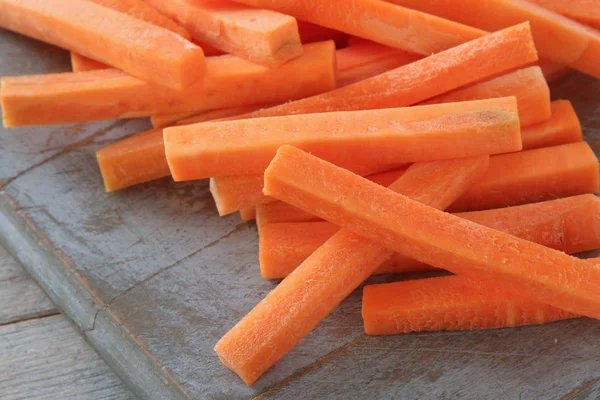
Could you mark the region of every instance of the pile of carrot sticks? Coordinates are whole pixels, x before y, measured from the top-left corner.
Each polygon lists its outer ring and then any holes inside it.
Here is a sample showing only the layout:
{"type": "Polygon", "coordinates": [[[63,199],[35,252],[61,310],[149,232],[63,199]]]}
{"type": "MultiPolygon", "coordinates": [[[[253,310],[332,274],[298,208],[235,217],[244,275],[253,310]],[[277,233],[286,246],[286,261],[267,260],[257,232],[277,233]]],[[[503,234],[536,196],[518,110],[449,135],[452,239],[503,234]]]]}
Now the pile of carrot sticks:
{"type": "Polygon", "coordinates": [[[224,365],[251,385],[373,274],[399,274],[398,282],[364,286],[362,310],[366,335],[392,335],[418,331],[492,329],[545,323],[582,316],[600,319],[600,260],[583,260],[571,255],[600,248],[599,164],[594,152],[583,140],[579,120],[569,100],[551,100],[549,84],[574,70],[600,78],[600,7],[586,1],[520,0],[388,0],[220,0],[0,0],[0,27],[70,50],[73,72],[47,75],[2,77],[0,93],[4,127],[74,123],[117,118],[150,117],[155,127],[98,150],[97,157],[106,190],[112,192],[170,176],[175,181],[208,180],[220,216],[239,212],[243,220],[257,220],[260,273],[266,279],[283,280],[214,346],[224,365]],[[403,280],[402,273],[444,270],[453,273],[427,279],[403,280]]]}

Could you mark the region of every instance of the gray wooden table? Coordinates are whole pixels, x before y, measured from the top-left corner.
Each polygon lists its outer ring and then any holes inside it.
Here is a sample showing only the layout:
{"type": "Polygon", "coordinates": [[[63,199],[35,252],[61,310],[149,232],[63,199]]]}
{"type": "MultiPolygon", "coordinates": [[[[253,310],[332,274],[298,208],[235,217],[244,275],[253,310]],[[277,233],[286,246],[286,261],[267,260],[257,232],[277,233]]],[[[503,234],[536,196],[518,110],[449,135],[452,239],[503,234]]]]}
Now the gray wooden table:
{"type": "Polygon", "coordinates": [[[8,253],[0,245],[0,398],[15,400],[43,399],[48,400],[134,400],[133,395],[100,357],[85,342],[82,337],[64,316],[60,315],[38,285],[8,253]]]}
{"type": "MultiPolygon", "coordinates": [[[[94,154],[100,147],[148,127],[146,120],[100,122],[70,126],[0,130],[0,238],[11,254],[23,264],[59,308],[120,377],[141,398],[167,399],[316,398],[422,399],[427,398],[511,399],[600,398],[600,323],[585,318],[542,326],[482,332],[413,334],[382,338],[364,336],[360,314],[360,290],[356,292],[250,389],[220,364],[212,349],[217,340],[276,285],[260,278],[257,260],[257,236],[253,224],[241,224],[237,216],[218,218],[205,181],[175,184],[166,179],[112,194],[104,193],[94,154]]],[[[14,75],[68,70],[68,58],[64,52],[8,32],[0,31],[0,75],[14,75]]],[[[556,95],[571,98],[582,117],[588,139],[598,150],[596,113],[600,83],[575,73],[555,88],[556,95]]],[[[380,276],[379,281],[399,278],[380,276]]]]}

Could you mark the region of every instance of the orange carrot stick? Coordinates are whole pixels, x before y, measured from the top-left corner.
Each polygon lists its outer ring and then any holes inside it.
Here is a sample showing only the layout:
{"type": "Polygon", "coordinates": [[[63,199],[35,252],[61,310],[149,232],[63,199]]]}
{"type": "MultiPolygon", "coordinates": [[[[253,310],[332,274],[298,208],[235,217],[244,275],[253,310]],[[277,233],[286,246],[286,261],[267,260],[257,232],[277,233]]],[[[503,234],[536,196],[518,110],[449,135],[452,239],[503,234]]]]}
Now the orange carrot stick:
{"type": "Polygon", "coordinates": [[[596,295],[600,282],[600,269],[590,268],[588,263],[559,251],[512,236],[438,210],[386,189],[339,167],[290,146],[282,146],[265,174],[265,194],[293,204],[404,255],[468,278],[491,282],[511,292],[521,293],[527,297],[570,312],[600,319],[600,298],[596,295]]]}
{"type": "Polygon", "coordinates": [[[253,7],[270,9],[294,16],[299,19],[341,31],[413,53],[427,55],[445,50],[481,36],[479,30],[426,14],[402,7],[395,6],[386,2],[373,0],[338,0],[334,2],[323,0],[235,0],[253,7]]]}
{"type": "Polygon", "coordinates": [[[84,72],[34,76],[2,77],[1,97],[5,127],[41,124],[55,124],[115,118],[126,118],[175,113],[278,103],[308,96],[335,88],[335,49],[332,41],[306,45],[303,55],[275,69],[267,68],[233,56],[207,57],[206,79],[181,91],[176,91],[139,80],[114,69],[84,72]]]}
{"type": "Polygon", "coordinates": [[[303,21],[297,20],[298,29],[302,43],[304,44],[329,40],[333,40],[338,48],[344,47],[347,44],[348,34],[339,31],[303,21]]]}
{"type": "Polygon", "coordinates": [[[517,151],[521,149],[520,129],[515,97],[405,108],[329,113],[253,119],[171,127],[164,130],[165,151],[173,178],[177,181],[202,179],[214,176],[231,176],[263,173],[280,145],[293,144],[360,174],[366,175],[411,162],[436,160],[517,151]]]}
{"type": "Polygon", "coordinates": [[[154,129],[140,133],[99,150],[96,154],[106,191],[110,192],[138,184],[165,177],[170,176],[168,165],[165,155],[161,129],[154,129]],[[135,157],[130,156],[135,153],[135,157]]]}
{"type": "Polygon", "coordinates": [[[0,0],[0,27],[7,29],[56,45],[121,69],[131,75],[157,84],[176,89],[182,89],[204,78],[204,55],[201,49],[174,33],[108,8],[86,1],[56,0],[43,1],[35,0],[0,0]],[[143,32],[143,41],[139,38],[143,32]]]}
{"type": "MultiPolygon", "coordinates": [[[[262,190],[264,181],[263,175],[253,175],[249,176],[226,176],[214,177],[210,179],[210,189],[214,199],[219,215],[223,216],[247,208],[253,207],[258,204],[269,203],[267,202],[277,201],[264,195],[262,190]]],[[[371,175],[367,178],[383,185],[387,186],[397,179],[403,173],[404,169],[397,169],[392,171],[371,175]]]]}
{"type": "Polygon", "coordinates": [[[480,83],[465,87],[437,97],[426,102],[423,104],[433,104],[509,96],[516,96],[518,100],[518,108],[522,127],[527,127],[547,120],[551,117],[550,91],[547,83],[539,67],[529,67],[480,83]]]}
{"type": "Polygon", "coordinates": [[[521,0],[495,0],[491,1],[471,0],[463,0],[452,2],[445,0],[389,0],[394,4],[412,8],[471,26],[490,31],[495,31],[519,23],[526,21],[530,22],[536,46],[542,56],[551,61],[568,66],[598,78],[600,77],[600,66],[598,62],[598,53],[600,49],[600,32],[589,28],[554,12],[527,1],[521,0]]]}
{"type": "MultiPolygon", "coordinates": [[[[433,278],[365,286],[363,293],[362,313],[366,335],[393,335],[402,333],[445,330],[450,331],[505,328],[548,323],[578,317],[578,315],[537,301],[519,294],[507,291],[490,281],[480,281],[459,276],[445,276],[433,278]]],[[[593,269],[591,263],[588,268],[593,269]]]]}
{"type": "MultiPolygon", "coordinates": [[[[189,32],[172,20],[158,12],[157,10],[149,6],[142,0],[89,0],[101,6],[106,7],[138,19],[168,30],[175,33],[188,40],[192,39],[189,32]]],[[[112,68],[107,65],[81,55],[77,53],[71,53],[72,72],[80,72],[99,69],[112,68]]],[[[204,55],[210,55],[206,51],[203,47],[204,55]]]]}
{"type": "Polygon", "coordinates": [[[563,77],[568,74],[572,70],[570,68],[561,64],[551,62],[547,60],[540,59],[537,65],[541,68],[544,75],[548,83],[551,83],[563,77]]]}
{"type": "Polygon", "coordinates": [[[339,88],[379,74],[414,62],[423,57],[400,50],[369,41],[364,41],[336,51],[337,71],[337,83],[339,88]]]}
{"type": "Polygon", "coordinates": [[[600,4],[594,0],[573,0],[569,1],[559,0],[528,0],[531,2],[537,4],[542,7],[546,8],[572,19],[576,20],[584,24],[600,30],[600,4]]]}
{"type": "MultiPolygon", "coordinates": [[[[502,155],[491,157],[491,171],[498,171],[494,179],[490,173],[490,190],[505,194],[504,204],[521,204],[528,201],[536,201],[585,193],[593,193],[596,181],[595,174],[596,162],[589,152],[584,150],[585,145],[580,145],[580,151],[574,147],[539,150],[543,153],[535,157],[536,153],[522,152],[511,155],[502,155]],[[584,154],[580,161],[584,164],[585,178],[578,178],[576,169],[569,172],[563,163],[552,166],[553,162],[548,162],[561,153],[567,150],[567,154],[562,158],[578,157],[581,150],[584,154]],[[581,187],[555,194],[555,186],[568,187],[573,179],[580,179],[581,187]],[[505,171],[516,171],[510,180],[501,180],[505,171]],[[517,185],[528,185],[525,200],[521,193],[523,187],[517,185]],[[527,181],[528,177],[536,179],[527,181]]],[[[552,103],[553,113],[551,119],[544,123],[538,124],[522,130],[523,147],[528,150],[578,142],[582,141],[581,125],[569,101],[560,100],[552,103]]],[[[257,176],[253,187],[247,186],[243,188],[248,192],[237,192],[238,198],[251,198],[256,200],[257,225],[260,227],[265,224],[291,222],[299,222],[318,221],[317,217],[290,205],[259,194],[262,190],[262,178],[257,176]]],[[[454,207],[469,208],[460,201],[454,207]]],[[[489,193],[491,199],[495,194],[489,193]]],[[[493,208],[486,205],[484,208],[493,208]]]]}
{"type": "Polygon", "coordinates": [[[449,208],[452,212],[482,210],[542,201],[588,193],[597,193],[599,189],[599,170],[597,158],[587,143],[579,142],[559,146],[530,150],[518,153],[500,155],[492,158],[488,172],[485,178],[472,187],[454,204],[449,208]]]}
{"type": "Polygon", "coordinates": [[[523,149],[526,150],[578,142],[583,140],[582,130],[579,119],[569,100],[558,100],[551,103],[551,115],[550,119],[544,122],[531,126],[526,129],[522,130],[523,149]]]}
{"type": "Polygon", "coordinates": [[[529,25],[525,23],[480,38],[448,50],[351,85],[312,97],[259,111],[243,116],[247,118],[265,117],[322,112],[391,108],[413,105],[466,85],[484,80],[529,64],[537,61],[537,53],[531,35],[529,25]]]}
{"type": "Polygon", "coordinates": [[[250,208],[245,208],[240,210],[240,216],[243,221],[249,221],[255,219],[256,216],[255,211],[256,211],[255,207],[248,207],[250,208]]]}
{"type": "Polygon", "coordinates": [[[192,39],[190,33],[184,28],[173,20],[161,13],[155,8],[147,4],[147,0],[88,0],[100,5],[131,16],[135,18],[168,30],[175,33],[188,40],[192,39]]]}
{"type": "MultiPolygon", "coordinates": [[[[215,350],[223,363],[242,378],[250,386],[269,368],[292,348],[373,272],[379,261],[385,259],[386,249],[348,232],[344,231],[337,234],[307,260],[277,287],[224,336],[217,343],[215,350]]],[[[433,206],[443,208],[451,203],[473,182],[482,176],[487,167],[489,156],[415,164],[394,184],[392,188],[433,206]]]]}
{"type": "Polygon", "coordinates": [[[151,117],[151,121],[155,129],[156,128],[162,128],[174,124],[181,125],[185,125],[204,122],[241,115],[247,113],[252,112],[261,108],[260,106],[250,106],[246,107],[228,108],[206,111],[200,113],[196,112],[190,113],[190,112],[174,114],[153,116],[151,117]]]}
{"type": "Polygon", "coordinates": [[[269,10],[257,8],[252,8],[226,0],[143,0],[148,4],[175,20],[189,31],[194,39],[204,42],[226,52],[268,67],[276,67],[289,60],[302,54],[302,46],[296,21],[293,17],[269,10]]]}
{"type": "Polygon", "coordinates": [[[85,57],[77,53],[71,52],[70,56],[71,58],[71,66],[73,72],[82,72],[95,70],[110,69],[111,67],[105,64],[99,62],[87,57],[85,57]]]}
{"type": "MultiPolygon", "coordinates": [[[[600,248],[600,199],[593,195],[588,194],[538,203],[492,210],[458,214],[460,217],[503,232],[571,254],[600,248]]],[[[339,230],[339,226],[326,222],[297,222],[295,223],[275,223],[263,225],[259,224],[259,259],[262,276],[268,279],[283,279],[339,230]]],[[[399,274],[432,270],[430,266],[395,253],[392,257],[378,268],[375,273],[399,274]]]]}
{"type": "Polygon", "coordinates": [[[268,198],[262,193],[263,179],[261,175],[250,175],[248,176],[227,176],[215,177],[210,179],[209,187],[218,211],[221,216],[227,215],[255,205],[264,202],[275,201],[268,198]]]}

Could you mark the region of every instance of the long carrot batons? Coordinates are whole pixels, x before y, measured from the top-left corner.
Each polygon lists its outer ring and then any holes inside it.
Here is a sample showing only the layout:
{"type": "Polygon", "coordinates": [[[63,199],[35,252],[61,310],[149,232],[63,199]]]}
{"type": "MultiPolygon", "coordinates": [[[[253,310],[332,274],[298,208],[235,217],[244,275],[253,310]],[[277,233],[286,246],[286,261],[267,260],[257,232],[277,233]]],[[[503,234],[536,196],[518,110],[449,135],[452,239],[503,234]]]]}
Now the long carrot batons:
{"type": "Polygon", "coordinates": [[[337,82],[339,88],[379,74],[414,62],[423,57],[417,55],[369,41],[363,41],[336,51],[337,71],[337,82]]]}
{"type": "Polygon", "coordinates": [[[588,144],[584,142],[579,142],[559,146],[530,150],[519,153],[506,154],[493,157],[490,162],[490,167],[484,179],[474,185],[455,204],[450,207],[450,211],[472,211],[490,209],[542,201],[588,193],[597,193],[599,189],[599,172],[598,159],[588,144]]]}
{"type": "MultiPolygon", "coordinates": [[[[588,194],[538,203],[492,210],[457,214],[461,217],[485,226],[552,248],[571,254],[600,248],[600,199],[594,195],[588,194]]],[[[262,277],[270,279],[283,279],[339,230],[338,226],[323,221],[319,222],[308,222],[259,224],[259,258],[262,277]]],[[[377,269],[375,273],[398,274],[431,270],[431,267],[396,253],[384,264],[377,269]]],[[[280,202],[272,204],[286,204],[280,202]]]]}
{"type": "Polygon", "coordinates": [[[177,181],[201,179],[216,176],[259,174],[266,168],[280,145],[293,144],[351,170],[364,175],[386,170],[392,167],[410,162],[427,161],[517,151],[521,149],[520,129],[515,97],[506,98],[405,108],[316,114],[232,121],[171,127],[164,130],[165,150],[173,178],[177,181]]]}
{"type": "Polygon", "coordinates": [[[261,108],[261,106],[251,106],[247,107],[227,108],[207,111],[200,113],[194,112],[190,112],[166,115],[154,116],[150,118],[154,128],[162,128],[173,124],[180,125],[185,125],[232,117],[255,111],[261,108]]]}
{"type": "Polygon", "coordinates": [[[550,91],[540,67],[528,67],[484,82],[461,88],[447,94],[439,96],[423,104],[433,104],[509,96],[517,96],[520,118],[522,127],[527,127],[547,120],[551,117],[550,91]]]}
{"type": "MultiPolygon", "coordinates": [[[[368,277],[389,252],[376,243],[344,231],[337,234],[278,286],[216,344],[215,350],[222,362],[250,385],[303,338],[349,294],[368,277]]],[[[489,156],[481,156],[476,158],[415,164],[392,185],[394,189],[437,207],[444,208],[474,181],[481,177],[487,168],[489,156]]]]}
{"type": "MultiPolygon", "coordinates": [[[[570,102],[561,100],[552,103],[553,113],[551,119],[544,123],[538,124],[522,130],[522,138],[524,149],[547,148],[536,153],[522,152],[512,155],[498,155],[491,158],[491,171],[486,179],[480,183],[481,187],[490,187],[489,199],[481,203],[477,200],[473,200],[473,204],[468,205],[468,196],[458,201],[454,209],[486,209],[588,193],[595,193],[597,182],[596,174],[597,162],[586,148],[585,144],[574,146],[551,148],[556,145],[582,142],[581,126],[570,102]],[[565,157],[581,157],[581,169],[566,166],[565,157]],[[558,164],[548,161],[555,157],[562,161],[558,164]],[[572,179],[577,180],[578,184],[573,184],[572,179]]],[[[260,176],[256,176],[253,186],[243,186],[244,192],[236,192],[237,198],[247,198],[257,202],[245,204],[257,206],[257,222],[259,226],[271,223],[316,221],[317,217],[283,202],[278,202],[262,194],[262,181],[260,176]]],[[[236,177],[230,177],[230,181],[235,181],[236,177]]]]}
{"type": "Polygon", "coordinates": [[[255,7],[275,10],[295,17],[299,19],[338,30],[410,52],[423,55],[429,55],[455,46],[482,35],[479,30],[426,14],[380,1],[370,0],[355,1],[351,0],[338,0],[334,2],[322,0],[235,0],[243,3],[255,7]]]}
{"type": "MultiPolygon", "coordinates": [[[[257,175],[243,176],[223,176],[210,178],[210,189],[214,199],[218,212],[222,216],[238,211],[258,205],[272,202],[281,203],[263,194],[263,187],[264,179],[262,174],[257,175]]],[[[403,174],[404,169],[396,169],[394,170],[375,174],[368,176],[368,179],[385,186],[388,186],[403,174]]],[[[288,218],[293,218],[294,211],[293,206],[288,218]]]]}
{"type": "Polygon", "coordinates": [[[395,4],[412,8],[478,28],[493,31],[526,21],[530,23],[537,48],[542,56],[554,62],[567,65],[575,69],[596,77],[600,77],[600,65],[598,61],[598,55],[600,51],[600,32],[580,24],[561,15],[525,0],[495,0],[491,1],[471,0],[463,0],[450,2],[446,0],[389,0],[395,4]]]}
{"type": "Polygon", "coordinates": [[[71,66],[73,72],[82,72],[95,70],[110,69],[111,67],[105,64],[99,62],[87,57],[85,57],[77,53],[71,52],[71,66]]]}
{"type": "Polygon", "coordinates": [[[522,130],[523,149],[526,150],[578,142],[583,140],[582,128],[578,117],[570,101],[566,100],[558,100],[551,103],[551,117],[547,121],[531,126],[526,129],[522,130]]]}
{"type": "MultiPolygon", "coordinates": [[[[143,0],[89,0],[101,6],[106,7],[138,19],[168,30],[175,33],[188,40],[191,39],[189,32],[169,18],[163,15],[155,9],[146,4],[143,0]]],[[[89,58],[85,57],[77,53],[71,53],[72,72],[82,72],[91,70],[111,68],[107,65],[89,58]]],[[[209,55],[204,48],[203,49],[205,55],[209,55]]]]}
{"type": "Polygon", "coordinates": [[[178,22],[189,31],[194,39],[201,41],[224,51],[259,64],[271,67],[276,67],[289,60],[302,54],[302,46],[296,21],[293,17],[273,11],[256,8],[252,8],[226,0],[143,0],[178,22]]]}
{"type": "Polygon", "coordinates": [[[194,45],[176,34],[114,10],[86,1],[54,0],[1,0],[0,5],[0,27],[8,29],[64,48],[118,68],[137,78],[179,90],[190,86],[204,77],[205,61],[202,49],[194,45]]]}
{"type": "Polygon", "coordinates": [[[164,147],[161,129],[154,129],[140,133],[99,150],[96,154],[106,191],[110,192],[153,180],[171,176],[164,152],[164,147]],[[132,158],[131,154],[136,154],[132,158]]]}
{"type": "Polygon", "coordinates": [[[529,26],[526,23],[487,35],[475,40],[404,66],[327,93],[249,114],[245,117],[263,117],[324,112],[374,109],[403,107],[419,103],[463,86],[490,78],[536,62],[537,54],[529,26]]]}
{"type": "Polygon", "coordinates": [[[314,24],[299,20],[297,20],[298,29],[302,43],[304,44],[328,40],[332,40],[336,43],[336,47],[341,48],[347,45],[348,37],[349,35],[345,33],[319,25],[314,24]]]}
{"type": "Polygon", "coordinates": [[[197,112],[215,109],[253,106],[278,103],[309,96],[335,88],[335,48],[333,42],[323,42],[306,45],[303,55],[273,69],[257,65],[234,56],[207,57],[207,69],[205,79],[181,91],[176,91],[139,80],[114,69],[85,72],[2,78],[1,95],[4,123],[8,127],[29,125],[70,123],[115,118],[128,118],[191,111],[197,112]]]}
{"type": "Polygon", "coordinates": [[[469,278],[493,282],[511,292],[521,293],[527,297],[573,313],[600,319],[600,300],[596,294],[600,283],[600,269],[590,268],[586,262],[557,251],[434,209],[393,192],[351,173],[290,146],[282,146],[265,174],[265,194],[290,203],[409,257],[469,278]]]}
{"type": "Polygon", "coordinates": [[[177,34],[186,39],[191,39],[191,35],[187,30],[165,15],[161,13],[155,8],[148,4],[148,0],[87,0],[97,4],[131,16],[135,18],[149,23],[168,30],[177,34]]]}
{"type": "Polygon", "coordinates": [[[598,2],[591,0],[576,1],[552,0],[528,0],[531,2],[570,18],[600,30],[600,5],[598,2]]]}
{"type": "MultiPolygon", "coordinates": [[[[505,328],[547,323],[577,317],[577,315],[505,290],[491,282],[479,281],[458,276],[446,276],[427,279],[413,280],[377,285],[369,285],[364,288],[362,310],[365,333],[369,335],[393,335],[401,333],[444,330],[449,331],[505,328]]],[[[595,268],[589,264],[590,269],[595,268]]]]}

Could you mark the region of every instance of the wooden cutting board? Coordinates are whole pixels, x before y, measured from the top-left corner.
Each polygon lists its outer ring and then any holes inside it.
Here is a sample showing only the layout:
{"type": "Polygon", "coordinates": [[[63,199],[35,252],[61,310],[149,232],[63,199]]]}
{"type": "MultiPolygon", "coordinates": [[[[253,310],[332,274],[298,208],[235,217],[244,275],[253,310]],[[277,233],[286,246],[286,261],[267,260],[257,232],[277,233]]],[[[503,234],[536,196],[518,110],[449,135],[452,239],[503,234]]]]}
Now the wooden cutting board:
{"type": "MultiPolygon", "coordinates": [[[[155,399],[231,399],[264,398],[317,399],[433,398],[519,399],[596,398],[600,396],[600,323],[585,318],[542,326],[482,332],[430,333],[383,337],[364,336],[360,312],[360,289],[250,389],[220,363],[212,349],[217,340],[276,285],[261,278],[258,270],[256,229],[252,223],[241,223],[236,215],[225,218],[217,216],[206,182],[177,184],[165,179],[112,194],[105,194],[95,158],[95,150],[126,136],[148,128],[146,119],[60,126],[0,130],[0,239],[42,286],[60,310],[67,315],[96,350],[140,397],[155,399]]],[[[6,31],[0,31],[0,76],[69,71],[67,53],[6,31]]],[[[580,114],[588,141],[598,152],[600,85],[599,81],[574,73],[557,84],[554,97],[571,99],[580,114]]],[[[398,279],[393,277],[378,277],[377,282],[398,279]]]]}

